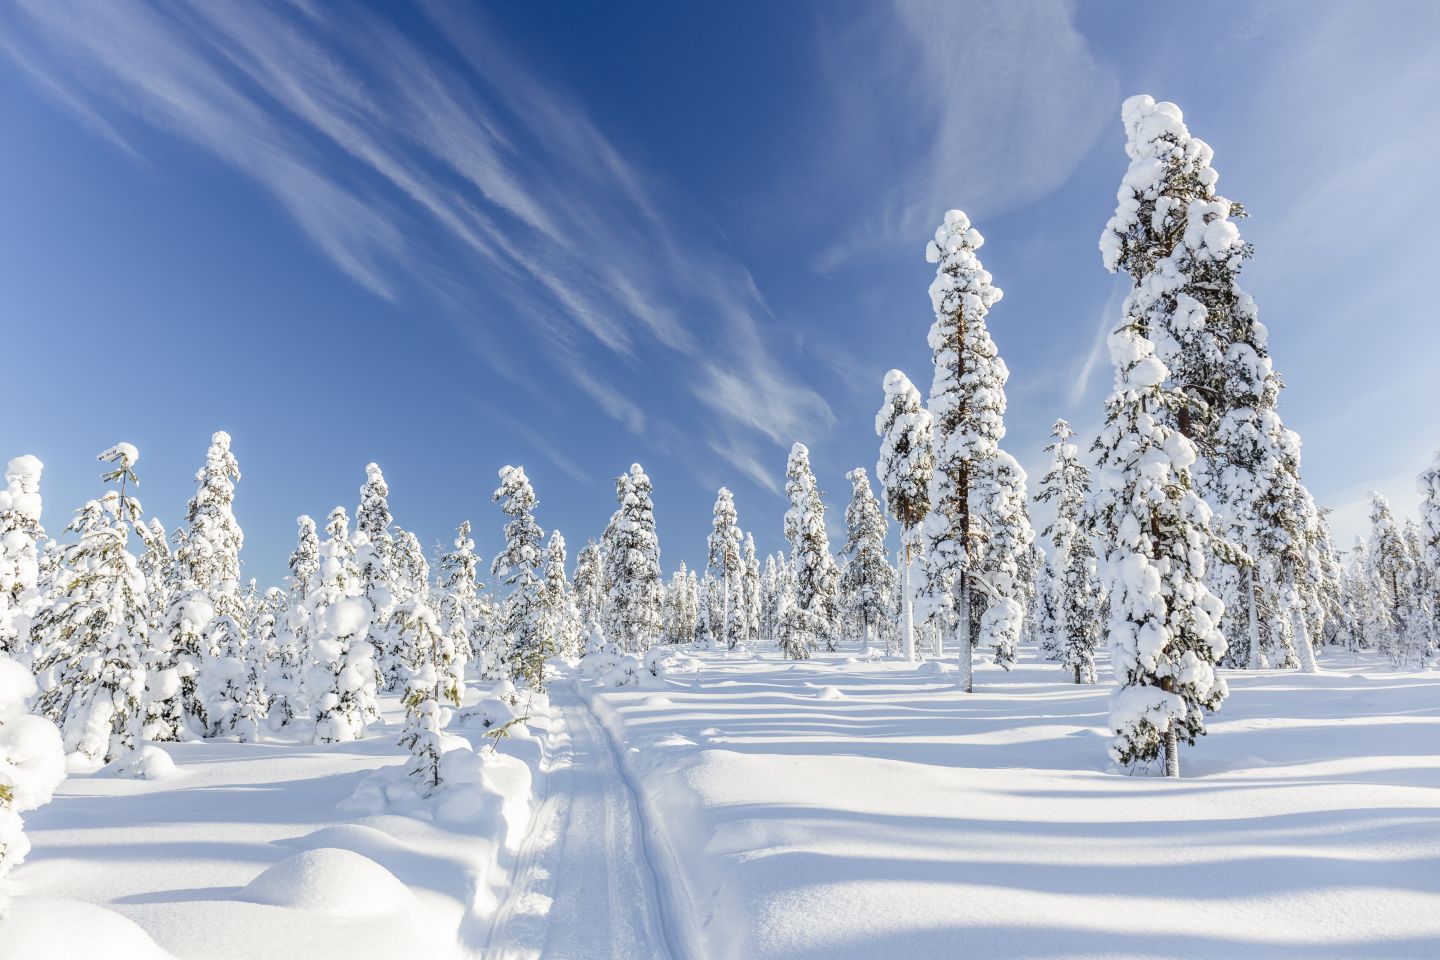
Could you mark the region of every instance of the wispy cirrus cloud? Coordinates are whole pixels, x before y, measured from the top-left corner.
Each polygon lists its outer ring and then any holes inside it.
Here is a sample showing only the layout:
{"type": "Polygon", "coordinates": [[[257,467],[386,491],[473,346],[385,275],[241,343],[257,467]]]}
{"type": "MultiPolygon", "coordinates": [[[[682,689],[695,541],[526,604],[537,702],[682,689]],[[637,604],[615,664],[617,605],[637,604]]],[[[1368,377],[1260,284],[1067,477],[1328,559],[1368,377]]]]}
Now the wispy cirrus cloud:
{"type": "MultiPolygon", "coordinates": [[[[38,84],[106,139],[126,147],[105,117],[118,112],[194,143],[264,185],[322,253],[357,284],[395,302],[416,286],[455,306],[477,289],[508,299],[546,343],[550,366],[633,433],[672,438],[686,434],[648,418],[632,393],[640,371],[671,370],[670,387],[688,392],[710,414],[702,431],[720,452],[742,450],[753,439],[786,444],[797,429],[834,423],[827,404],[773,358],[762,326],[774,320],[752,277],[717,234],[676,231],[666,199],[574,101],[518,65],[475,12],[440,3],[422,4],[431,35],[403,33],[381,14],[353,10],[340,17],[320,7],[264,4],[75,4],[20,0],[6,18],[17,28],[11,50],[44,50],[20,63],[38,84]],[[594,345],[616,358],[610,363],[580,362],[594,345]]],[[[735,452],[731,464],[753,473],[753,458],[735,452]]],[[[518,383],[534,381],[509,369],[501,371],[518,383]]]]}
{"type": "Polygon", "coordinates": [[[828,23],[822,46],[830,104],[814,113],[825,130],[814,137],[839,166],[871,179],[881,170],[886,188],[876,191],[856,182],[853,194],[864,202],[854,223],[842,223],[814,254],[811,265],[823,273],[854,258],[924,241],[941,211],[958,206],[980,219],[1052,192],[1070,175],[1114,113],[1118,87],[1112,68],[1095,56],[1074,22],[1075,4],[1050,0],[1018,0],[1001,4],[974,2],[934,3],[898,0],[862,8],[859,18],[848,5],[828,23]]]}

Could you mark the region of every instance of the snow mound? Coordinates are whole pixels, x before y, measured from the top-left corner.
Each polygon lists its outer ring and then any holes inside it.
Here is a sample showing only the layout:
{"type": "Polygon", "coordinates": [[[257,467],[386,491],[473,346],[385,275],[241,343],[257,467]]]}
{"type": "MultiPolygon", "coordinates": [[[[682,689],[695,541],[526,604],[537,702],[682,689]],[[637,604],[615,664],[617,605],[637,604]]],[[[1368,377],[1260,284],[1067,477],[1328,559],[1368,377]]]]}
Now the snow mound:
{"type": "Polygon", "coordinates": [[[919,666],[917,672],[922,675],[937,676],[944,677],[954,672],[954,668],[950,665],[937,660],[930,660],[923,663],[919,666]]]}
{"type": "Polygon", "coordinates": [[[420,907],[413,893],[390,872],[369,858],[349,850],[325,847],[298,853],[270,867],[249,883],[241,892],[238,899],[333,916],[363,919],[382,914],[419,912],[420,907]]]}
{"type": "Polygon", "coordinates": [[[816,699],[830,701],[846,699],[846,695],[838,688],[834,686],[825,686],[818,688],[815,695],[816,699]]]}
{"type": "Polygon", "coordinates": [[[699,659],[684,653],[671,646],[662,646],[653,647],[645,654],[644,664],[652,676],[659,677],[675,675],[698,674],[703,664],[699,659]]]}
{"type": "Polygon", "coordinates": [[[162,748],[152,745],[145,745],[137,750],[116,759],[102,769],[102,773],[114,776],[155,781],[168,779],[178,775],[178,769],[169,754],[162,748]]]}
{"type": "Polygon", "coordinates": [[[120,914],[89,903],[71,899],[36,896],[20,896],[13,900],[4,919],[0,921],[0,960],[72,960],[83,957],[103,957],[107,960],[173,960],[171,955],[160,949],[140,926],[120,914]]]}
{"type": "Polygon", "coordinates": [[[485,699],[469,707],[456,711],[453,715],[453,726],[463,729],[487,729],[504,725],[519,716],[515,709],[504,699],[497,696],[485,699]]]}

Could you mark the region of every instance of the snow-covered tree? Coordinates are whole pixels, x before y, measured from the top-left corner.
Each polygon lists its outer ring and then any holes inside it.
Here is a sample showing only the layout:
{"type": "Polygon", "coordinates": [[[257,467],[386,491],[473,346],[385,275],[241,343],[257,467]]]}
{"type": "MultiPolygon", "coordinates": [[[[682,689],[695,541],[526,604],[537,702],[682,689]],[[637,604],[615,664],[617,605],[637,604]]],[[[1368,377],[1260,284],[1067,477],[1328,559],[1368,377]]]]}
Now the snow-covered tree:
{"type": "Polygon", "coordinates": [[[1026,581],[1023,571],[1033,547],[1034,533],[1028,516],[1025,472],[1014,458],[1003,450],[998,450],[982,466],[973,482],[972,510],[977,527],[982,531],[978,552],[978,574],[982,578],[990,601],[982,612],[978,634],[979,642],[993,649],[996,663],[1008,670],[1014,663],[1029,601],[1030,584],[1026,581]]]}
{"type": "Polygon", "coordinates": [[[1371,495],[1368,585],[1373,597],[1366,610],[1366,631],[1381,653],[1389,657],[1398,670],[1418,652],[1411,649],[1412,639],[1418,635],[1415,630],[1416,600],[1413,591],[1414,580],[1412,558],[1386,498],[1375,491],[1371,495]]]}
{"type": "Polygon", "coordinates": [[[666,588],[664,610],[665,637],[668,644],[689,644],[694,642],[696,629],[697,605],[695,579],[682,561],[677,571],[673,574],[666,588]]]}
{"type": "Polygon", "coordinates": [[[608,528],[603,551],[607,589],[604,612],[604,634],[629,654],[642,653],[661,638],[663,589],[659,558],[659,548],[653,511],[651,482],[639,464],[632,464],[629,472],[618,477],[616,483],[618,507],[608,528]]]}
{"type": "Polygon", "coordinates": [[[367,641],[371,647],[386,688],[397,689],[399,681],[400,658],[389,628],[391,616],[399,599],[397,581],[399,576],[397,555],[399,550],[388,500],[389,489],[380,466],[370,462],[366,467],[366,479],[359,490],[359,504],[356,514],[355,555],[360,574],[362,595],[370,607],[367,641]]]}
{"type": "Polygon", "coordinates": [[[1317,568],[1305,528],[1322,521],[1300,479],[1300,439],[1283,425],[1277,407],[1282,384],[1268,353],[1268,335],[1252,299],[1240,286],[1240,273],[1253,248],[1242,239],[1235,221],[1246,215],[1242,206],[1217,194],[1211,147],[1189,133],[1178,106],[1138,95],[1122,107],[1130,166],[1120,190],[1118,207],[1099,242],[1107,269],[1130,272],[1136,286],[1129,305],[1133,314],[1145,316],[1148,337],[1169,374],[1167,386],[1178,398],[1169,412],[1173,426],[1208,452],[1194,469],[1199,492],[1214,508],[1228,539],[1241,549],[1226,552],[1240,566],[1232,588],[1240,601],[1227,609],[1229,618],[1242,626],[1245,646],[1230,653],[1233,660],[1257,667],[1272,664],[1315,669],[1313,650],[1296,642],[1297,634],[1309,643],[1308,614],[1318,606],[1318,585],[1306,580],[1317,568]]]}
{"type": "Polygon", "coordinates": [[[565,539],[559,530],[551,532],[545,555],[543,600],[545,624],[555,651],[563,657],[577,658],[581,655],[584,638],[579,613],[573,600],[571,586],[566,570],[567,556],[565,539]]]}
{"type": "Polygon", "coordinates": [[[180,586],[178,572],[168,540],[165,528],[157,518],[152,518],[148,524],[136,524],[135,531],[144,547],[138,561],[139,569],[146,579],[149,608],[147,615],[152,645],[159,642],[164,630],[165,615],[175,590],[180,586]]]}
{"type": "Polygon", "coordinates": [[[776,555],[767,555],[761,581],[760,638],[766,642],[775,644],[778,633],[779,613],[779,602],[781,590],[781,579],[784,575],[784,561],[782,556],[777,562],[776,555]]]}
{"type": "Polygon", "coordinates": [[[1062,419],[1054,424],[1051,443],[1044,450],[1051,455],[1051,466],[1042,478],[1037,501],[1053,503],[1055,517],[1042,534],[1050,542],[1048,595],[1040,628],[1056,661],[1072,673],[1076,683],[1096,683],[1094,656],[1100,634],[1098,611],[1100,592],[1094,550],[1088,533],[1081,526],[1090,493],[1091,473],[1081,460],[1068,423],[1062,419]]]}
{"type": "MultiPolygon", "coordinates": [[[[946,618],[946,632],[955,631],[960,667],[959,684],[967,692],[973,691],[974,615],[983,581],[978,581],[980,532],[972,506],[973,489],[1004,435],[1005,385],[1009,373],[989,333],[986,318],[989,310],[1003,295],[976,255],[984,240],[962,211],[949,210],[926,249],[927,261],[936,265],[936,276],[929,289],[935,320],[928,334],[934,369],[929,401],[934,459],[927,533],[932,555],[926,558],[933,575],[948,578],[955,593],[955,616],[946,618]]],[[[996,637],[1005,634],[1014,613],[1006,606],[986,623],[996,637]]]]}
{"type": "Polygon", "coordinates": [[[139,486],[133,468],[139,457],[135,446],[121,442],[101,453],[97,459],[114,466],[103,474],[105,482],[118,482],[119,489],[83,505],[65,531],[79,538],[65,549],[65,564],[70,572],[62,594],[36,618],[35,627],[45,638],[43,656],[35,666],[43,687],[35,708],[61,729],[66,749],[106,763],[137,750],[143,732],[145,679],[143,653],[147,640],[145,580],[128,548],[128,534],[140,517],[140,503],[125,492],[128,485],[139,486]]]}
{"type": "Polygon", "coordinates": [[[1224,606],[1205,584],[1205,557],[1221,548],[1212,533],[1210,509],[1196,492],[1190,470],[1197,457],[1193,443],[1170,424],[1174,408],[1185,400],[1163,386],[1169,374],[1146,336],[1146,313],[1130,309],[1138,295],[1131,293],[1122,325],[1109,337],[1116,386],[1106,403],[1106,422],[1095,444],[1099,472],[1091,507],[1106,561],[1110,605],[1109,646],[1118,687],[1111,700],[1112,758],[1123,765],[1150,761],[1163,753],[1165,775],[1179,776],[1179,742],[1191,743],[1204,732],[1204,710],[1217,710],[1228,689],[1214,667],[1227,648],[1219,625],[1224,606]]]}
{"type": "Polygon", "coordinates": [[[572,586],[578,611],[587,631],[601,620],[605,596],[601,550],[594,540],[588,540],[577,556],[572,586]]]}
{"type": "Polygon", "coordinates": [[[501,483],[492,497],[508,520],[504,527],[505,547],[492,561],[492,574],[513,589],[506,599],[502,617],[504,629],[510,640],[510,659],[512,675],[543,691],[545,660],[555,652],[544,624],[544,582],[539,572],[543,559],[544,533],[532,515],[539,502],[522,466],[506,466],[498,472],[501,483]]]}
{"type": "Polygon", "coordinates": [[[922,405],[919,392],[902,371],[890,370],[884,380],[886,400],[876,419],[876,432],[882,440],[876,475],[883,488],[887,509],[901,526],[900,588],[901,594],[900,626],[902,654],[908,660],[915,660],[913,591],[910,585],[914,545],[920,538],[920,526],[929,511],[930,486],[934,460],[931,442],[931,415],[922,405]]]}
{"type": "Polygon", "coordinates": [[[776,644],[787,659],[797,660],[808,659],[814,649],[816,636],[824,628],[816,622],[819,618],[813,613],[802,607],[796,599],[795,582],[792,576],[782,576],[778,585],[777,602],[777,629],[776,644]]]}
{"type": "Polygon", "coordinates": [[[734,649],[741,637],[744,620],[742,607],[743,597],[743,560],[742,556],[743,536],[738,524],[732,493],[728,488],[720,487],[713,509],[712,529],[707,540],[708,551],[707,563],[720,588],[720,610],[711,612],[719,619],[710,625],[713,633],[723,638],[726,648],[734,649]]]}
{"type": "Polygon", "coordinates": [[[0,491],[0,655],[22,656],[28,660],[30,624],[43,603],[39,588],[39,544],[45,533],[40,523],[42,503],[39,486],[43,465],[37,457],[26,455],[10,459],[5,470],[5,488],[0,491]]]}
{"type": "MultiPolygon", "coordinates": [[[[833,650],[837,616],[839,571],[830,550],[824,516],[825,507],[810,465],[808,447],[798,442],[792,446],[787,465],[786,490],[790,505],[784,516],[785,537],[791,547],[792,577],[796,616],[791,624],[794,630],[809,631],[808,642],[811,648],[822,642],[833,650]]],[[[799,649],[792,642],[786,649],[799,649]]]]}
{"type": "Polygon", "coordinates": [[[238,464],[230,449],[231,439],[228,433],[219,430],[212,437],[205,464],[196,474],[197,491],[189,503],[186,516],[187,528],[180,550],[179,561],[186,570],[186,578],[202,590],[218,612],[235,612],[222,598],[237,597],[240,589],[240,553],[245,539],[233,512],[235,483],[241,478],[238,464]]]}
{"type": "Polygon", "coordinates": [[[290,599],[285,590],[272,586],[266,590],[251,629],[252,644],[256,649],[250,652],[261,657],[260,670],[254,689],[247,686],[247,697],[256,691],[263,696],[263,713],[278,727],[285,727],[306,712],[303,693],[303,675],[308,665],[308,649],[303,649],[289,623],[290,599]]]}
{"type": "Polygon", "coordinates": [[[1440,453],[1437,453],[1435,460],[1418,478],[1417,485],[1421,496],[1418,564],[1421,590],[1429,603],[1429,631],[1430,645],[1426,655],[1427,663],[1432,663],[1440,654],[1440,453]]]}
{"type": "Polygon", "coordinates": [[[453,637],[457,647],[457,655],[466,663],[476,660],[490,643],[492,630],[481,595],[482,585],[479,578],[480,558],[476,555],[469,520],[458,526],[452,549],[442,554],[439,561],[438,585],[438,612],[442,631],[453,637]]]}
{"type": "Polygon", "coordinates": [[[314,520],[306,514],[297,518],[297,544],[288,561],[287,587],[283,597],[284,613],[277,613],[276,628],[277,653],[271,662],[267,677],[272,697],[272,709],[279,725],[284,726],[310,711],[306,682],[309,666],[313,658],[312,637],[316,625],[311,616],[310,599],[318,583],[320,567],[320,546],[314,520]]]}
{"type": "Polygon", "coordinates": [[[410,751],[411,758],[406,770],[419,793],[428,797],[441,783],[441,766],[445,700],[458,704],[460,699],[459,678],[453,651],[447,649],[446,639],[433,610],[423,598],[414,597],[398,605],[395,611],[395,631],[404,638],[402,646],[407,658],[401,667],[402,700],[407,717],[398,743],[410,751]]]}
{"type": "MultiPolygon", "coordinates": [[[[695,582],[696,612],[694,643],[697,649],[706,650],[715,649],[718,639],[712,634],[711,625],[714,621],[711,614],[712,607],[718,603],[715,599],[717,591],[715,583],[708,570],[695,582]]],[[[695,576],[692,571],[691,576],[695,576]]]]}
{"type": "Polygon", "coordinates": [[[369,722],[377,717],[375,651],[367,639],[373,609],[364,597],[361,573],[349,529],[349,519],[343,507],[335,507],[326,523],[326,539],[320,546],[320,564],[317,583],[308,600],[312,665],[305,681],[315,719],[315,742],[320,743],[344,742],[362,737],[369,722]]]}
{"type": "Polygon", "coordinates": [[[744,618],[742,641],[747,644],[752,643],[758,635],[760,627],[760,581],[761,571],[753,534],[746,532],[742,554],[742,573],[741,580],[743,599],[740,607],[744,618]]]}
{"type": "Polygon", "coordinates": [[[26,705],[37,690],[31,674],[21,663],[0,652],[0,922],[5,918],[7,902],[7,876],[27,855],[30,845],[23,831],[22,814],[48,803],[67,771],[61,737],[52,722],[27,712],[26,705]]]}
{"type": "Polygon", "coordinates": [[[241,708],[246,700],[249,661],[245,629],[238,619],[228,614],[222,614],[213,619],[209,635],[212,648],[203,665],[201,676],[206,699],[206,714],[210,723],[209,736],[244,736],[241,708]]]}
{"type": "Polygon", "coordinates": [[[857,467],[845,475],[852,484],[852,496],[846,510],[847,538],[840,555],[845,558],[839,581],[843,608],[851,625],[858,626],[865,647],[873,643],[876,625],[889,613],[889,597],[894,589],[895,572],[886,559],[885,537],[889,534],[886,517],[872,491],[868,476],[863,467],[857,467]]]}

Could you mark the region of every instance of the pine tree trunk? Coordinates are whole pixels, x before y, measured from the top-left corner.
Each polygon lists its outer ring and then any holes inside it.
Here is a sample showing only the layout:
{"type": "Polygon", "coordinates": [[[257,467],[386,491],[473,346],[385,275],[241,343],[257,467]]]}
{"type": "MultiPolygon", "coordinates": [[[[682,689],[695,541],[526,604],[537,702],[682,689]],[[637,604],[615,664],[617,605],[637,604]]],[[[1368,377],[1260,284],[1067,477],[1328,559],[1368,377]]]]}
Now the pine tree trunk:
{"type": "Polygon", "coordinates": [[[913,663],[916,658],[913,609],[910,583],[911,546],[907,541],[905,545],[905,556],[901,571],[902,583],[902,613],[901,617],[902,645],[902,654],[905,660],[913,663]]]}
{"type": "Polygon", "coordinates": [[[1164,776],[1176,778],[1180,777],[1179,746],[1178,735],[1173,726],[1165,732],[1164,743],[1164,776]]]}
{"type": "Polygon", "coordinates": [[[1296,643],[1296,650],[1300,664],[1300,672],[1310,674],[1318,673],[1319,669],[1314,650],[1309,635],[1303,609],[1299,604],[1291,606],[1290,610],[1295,627],[1296,643]]]}
{"type": "Polygon", "coordinates": [[[1245,591],[1247,602],[1248,630],[1250,647],[1248,668],[1253,670],[1262,668],[1262,656],[1260,635],[1257,611],[1255,600],[1255,581],[1254,568],[1253,564],[1245,569],[1243,587],[1245,591]]]}
{"type": "Polygon", "coordinates": [[[733,649],[730,625],[731,621],[731,609],[729,600],[730,592],[730,577],[728,573],[722,579],[722,605],[723,613],[722,624],[724,645],[726,649],[733,649]]]}
{"type": "Polygon", "coordinates": [[[959,684],[965,693],[974,693],[974,679],[973,646],[970,635],[970,618],[971,589],[967,570],[960,574],[959,601],[957,615],[957,630],[959,673],[959,684]]]}
{"type": "Polygon", "coordinates": [[[1074,683],[1078,685],[1082,683],[1082,665],[1077,662],[1074,666],[1074,683]]]}

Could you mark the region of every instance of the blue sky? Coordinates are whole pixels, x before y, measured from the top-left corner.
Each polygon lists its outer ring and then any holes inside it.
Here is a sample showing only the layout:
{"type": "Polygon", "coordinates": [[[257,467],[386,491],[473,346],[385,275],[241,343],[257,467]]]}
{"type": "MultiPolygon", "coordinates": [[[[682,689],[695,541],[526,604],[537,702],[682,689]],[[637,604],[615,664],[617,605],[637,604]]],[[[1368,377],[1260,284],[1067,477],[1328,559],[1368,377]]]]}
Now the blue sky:
{"type": "Polygon", "coordinates": [[[45,460],[46,526],[58,532],[74,506],[100,489],[94,454],[120,438],[138,444],[146,511],[177,523],[212,430],[229,430],[244,473],[237,498],[249,574],[275,581],[293,541],[295,515],[353,505],[369,459],[386,469],[396,519],[431,545],[468,517],[488,558],[502,519],[489,498],[500,465],[524,463],[541,497],[540,520],[577,546],[599,533],[613,507],[613,476],[639,460],[654,479],[664,565],[701,562],[715,488],[726,483],[763,552],[781,547],[779,486],[790,442],[804,440],[838,521],[854,464],[873,470],[882,375],[896,365],[929,386],[926,240],[946,208],[963,207],[988,238],[982,257],[1006,293],[990,320],[1011,372],[1008,447],[1037,478],[1045,436],[1057,415],[1092,432],[1111,376],[1101,341],[1124,293],[1095,250],[1125,165],[1119,103],[1137,91],[1180,103],[1193,133],[1214,145],[1222,190],[1252,211],[1243,229],[1258,251],[1246,273],[1288,384],[1281,410],[1305,440],[1305,477],[1346,543],[1360,527],[1364,491],[1376,486],[1408,510],[1437,436],[1436,242],[1440,5],[1423,2],[1138,5],[1035,3],[449,4],[83,3],[17,0],[0,12],[0,291],[7,415],[0,420],[0,459],[29,451],[45,460]]]}

